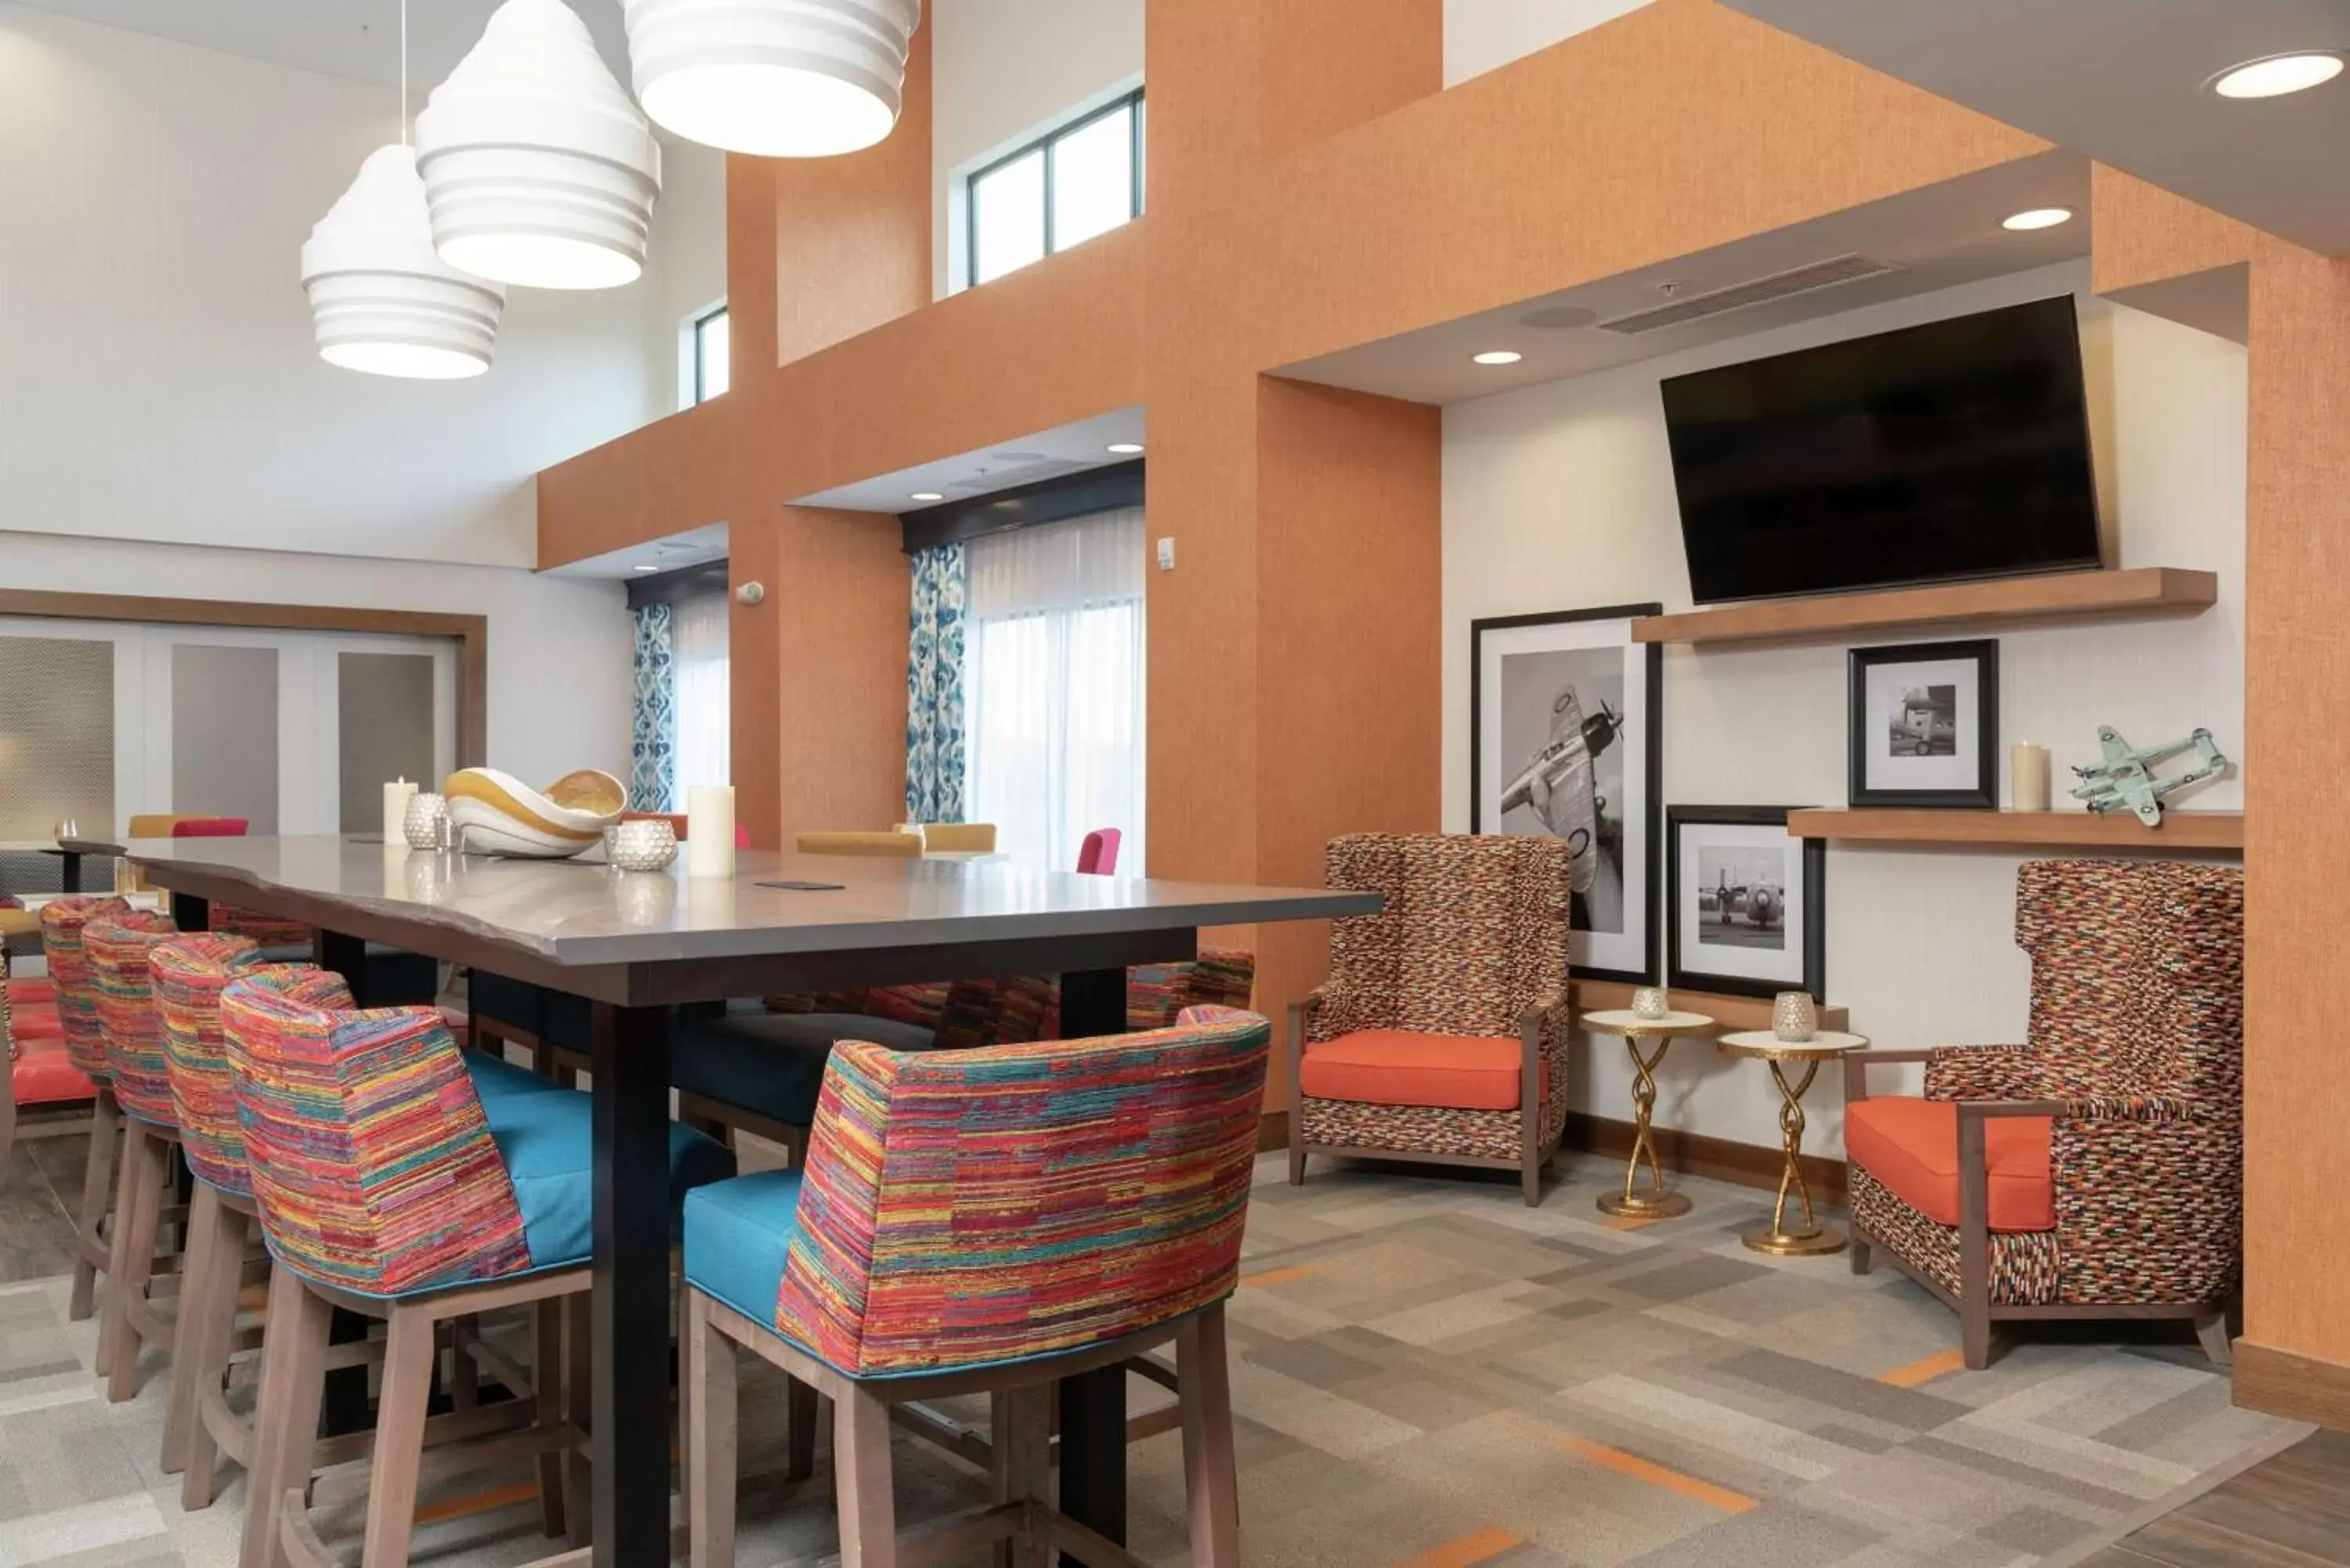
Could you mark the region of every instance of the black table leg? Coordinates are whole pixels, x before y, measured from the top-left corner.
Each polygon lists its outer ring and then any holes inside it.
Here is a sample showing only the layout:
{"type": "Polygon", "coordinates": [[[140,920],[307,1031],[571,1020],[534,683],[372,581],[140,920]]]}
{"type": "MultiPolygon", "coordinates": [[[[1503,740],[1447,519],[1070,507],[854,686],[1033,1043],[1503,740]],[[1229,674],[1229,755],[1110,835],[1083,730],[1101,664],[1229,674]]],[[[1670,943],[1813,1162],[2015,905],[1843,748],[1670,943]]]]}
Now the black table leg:
{"type": "Polygon", "coordinates": [[[318,929],[314,936],[314,961],[317,967],[342,975],[356,1004],[363,1008],[372,1005],[374,1001],[367,992],[366,944],[363,939],[318,929]]]}
{"type": "Polygon", "coordinates": [[[170,897],[170,912],[175,925],[182,933],[208,930],[209,914],[209,901],[203,898],[181,892],[172,892],[170,897]]]}
{"type": "MultiPolygon", "coordinates": [[[[1127,1542],[1126,1373],[1120,1365],[1063,1379],[1059,1386],[1061,1418],[1060,1511],[1120,1546],[1127,1542]]],[[[1115,969],[1064,973],[1061,987],[1061,1034],[1069,1040],[1125,1032],[1127,971],[1115,969]]],[[[1064,1564],[1081,1564],[1080,1558],[1064,1552],[1064,1564]]]]}
{"type": "Polygon", "coordinates": [[[593,1007],[592,1061],[594,1289],[592,1316],[593,1562],[596,1568],[656,1568],[670,1562],[670,1443],[669,1333],[670,1284],[669,1081],[670,1015],[665,1008],[623,1008],[598,1002],[593,1007]]]}
{"type": "Polygon", "coordinates": [[[61,851],[61,889],[64,894],[78,894],[81,890],[82,855],[75,851],[61,851]]]}

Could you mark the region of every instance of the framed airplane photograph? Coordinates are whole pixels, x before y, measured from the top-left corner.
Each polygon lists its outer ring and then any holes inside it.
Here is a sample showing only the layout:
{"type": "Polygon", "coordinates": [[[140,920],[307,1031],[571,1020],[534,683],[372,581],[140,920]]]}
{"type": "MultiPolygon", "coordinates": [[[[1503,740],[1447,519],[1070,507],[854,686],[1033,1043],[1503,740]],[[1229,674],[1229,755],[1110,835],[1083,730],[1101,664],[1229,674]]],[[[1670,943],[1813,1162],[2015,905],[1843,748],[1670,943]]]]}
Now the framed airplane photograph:
{"type": "Polygon", "coordinates": [[[1668,987],[1762,997],[1800,989],[1825,1003],[1825,840],[1792,838],[1786,831],[1790,807],[1675,805],[1668,812],[1668,987]]]}
{"type": "Polygon", "coordinates": [[[1571,958],[1578,977],[1653,983],[1659,968],[1655,932],[1659,852],[1661,753],[1661,648],[1632,640],[1631,622],[1661,610],[1651,603],[1475,620],[1471,627],[1471,826],[1476,833],[1547,834],[1569,844],[1573,877],[1571,958]]]}
{"type": "Polygon", "coordinates": [[[1854,807],[1996,808],[1999,667],[1997,639],[1972,640],[1853,649],[1849,652],[1848,804],[1854,807]]]}

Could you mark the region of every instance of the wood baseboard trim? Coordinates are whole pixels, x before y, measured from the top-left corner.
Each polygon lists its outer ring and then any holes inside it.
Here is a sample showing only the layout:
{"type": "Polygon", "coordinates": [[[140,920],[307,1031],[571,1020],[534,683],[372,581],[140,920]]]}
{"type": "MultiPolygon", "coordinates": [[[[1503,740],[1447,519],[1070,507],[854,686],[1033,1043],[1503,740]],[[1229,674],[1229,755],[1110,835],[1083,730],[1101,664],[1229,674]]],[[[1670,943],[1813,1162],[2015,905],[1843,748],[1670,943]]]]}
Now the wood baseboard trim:
{"type": "Polygon", "coordinates": [[[2350,1365],[2329,1362],[2261,1345],[2247,1337],[2237,1340],[2233,1349],[2232,1402],[2239,1407],[2290,1419],[2311,1422],[2334,1429],[2350,1431],[2350,1365]]]}
{"type": "MultiPolygon", "coordinates": [[[[1784,1167],[1782,1150],[1669,1128],[1657,1127],[1651,1132],[1661,1165],[1669,1171],[1776,1191],[1784,1167]]],[[[1569,1112],[1562,1147],[1622,1160],[1629,1158],[1637,1130],[1630,1121],[1569,1112]]],[[[1842,1204],[1846,1198],[1846,1165],[1842,1160],[1807,1154],[1800,1159],[1804,1178],[1814,1200],[1842,1204]]]]}

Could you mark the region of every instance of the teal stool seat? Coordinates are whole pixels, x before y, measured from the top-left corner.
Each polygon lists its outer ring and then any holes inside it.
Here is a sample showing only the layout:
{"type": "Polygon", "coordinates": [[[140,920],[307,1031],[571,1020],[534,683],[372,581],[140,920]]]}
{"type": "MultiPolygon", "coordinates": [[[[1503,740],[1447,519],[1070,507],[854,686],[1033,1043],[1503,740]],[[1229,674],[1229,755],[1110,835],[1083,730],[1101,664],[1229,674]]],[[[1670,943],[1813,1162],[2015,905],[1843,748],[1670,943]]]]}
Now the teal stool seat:
{"type": "Polygon", "coordinates": [[[773,1320],[790,1244],[796,1233],[802,1175],[797,1171],[775,1169],[699,1187],[686,1196],[683,1211],[684,1272],[688,1282],[759,1324],[773,1320]]]}
{"type": "Polygon", "coordinates": [[[679,1018],[672,1039],[671,1079],[675,1088],[719,1104],[737,1107],[792,1127],[807,1127],[813,1120],[826,1066],[837,1040],[865,1040],[899,1052],[931,1049],[934,1032],[920,1025],[858,1014],[776,1014],[745,1010],[714,1019],[679,1018]]]}
{"type": "Polygon", "coordinates": [[[568,1092],[565,1087],[525,1068],[515,1064],[492,1052],[465,1050],[464,1062],[478,1096],[485,1105],[496,1097],[516,1095],[531,1095],[568,1092]]]}
{"type": "MultiPolygon", "coordinates": [[[[587,1262],[592,1254],[592,1119],[588,1095],[557,1087],[549,1093],[509,1092],[482,1095],[483,1110],[515,1193],[533,1264],[540,1269],[587,1262]]],[[[733,1151],[694,1129],[672,1123],[669,1128],[670,1203],[673,1214],[691,1189],[732,1177],[737,1166],[733,1151]]]]}

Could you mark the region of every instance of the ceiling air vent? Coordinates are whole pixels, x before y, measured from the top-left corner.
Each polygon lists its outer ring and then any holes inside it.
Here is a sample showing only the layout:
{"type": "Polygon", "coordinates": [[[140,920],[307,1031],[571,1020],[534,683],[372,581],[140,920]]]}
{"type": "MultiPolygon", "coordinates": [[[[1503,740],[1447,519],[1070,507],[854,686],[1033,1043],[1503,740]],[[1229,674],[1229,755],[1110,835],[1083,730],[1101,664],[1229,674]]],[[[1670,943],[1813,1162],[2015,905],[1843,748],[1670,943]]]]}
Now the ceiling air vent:
{"type": "Polygon", "coordinates": [[[1664,305],[1598,323],[1599,329],[1628,335],[1644,333],[1828,287],[1852,283],[1901,270],[1898,265],[1852,253],[1707,293],[1680,297],[1664,305]]]}

